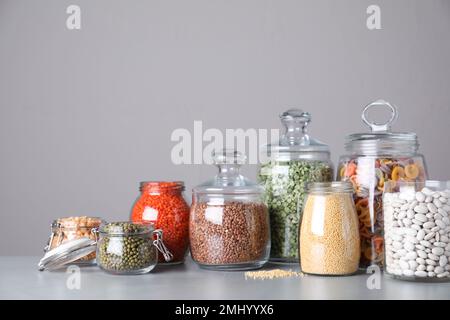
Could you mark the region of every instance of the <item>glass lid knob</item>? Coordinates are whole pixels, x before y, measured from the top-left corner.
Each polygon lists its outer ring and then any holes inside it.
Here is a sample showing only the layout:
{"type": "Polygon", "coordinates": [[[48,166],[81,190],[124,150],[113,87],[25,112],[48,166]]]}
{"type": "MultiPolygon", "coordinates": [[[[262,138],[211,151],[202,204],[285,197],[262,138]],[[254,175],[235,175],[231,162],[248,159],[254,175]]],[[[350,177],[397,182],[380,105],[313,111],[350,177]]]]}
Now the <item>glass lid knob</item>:
{"type": "Polygon", "coordinates": [[[397,108],[392,104],[384,100],[380,99],[369,104],[364,108],[361,117],[364,123],[371,128],[372,132],[385,132],[390,131],[391,124],[395,122],[398,116],[397,108]],[[377,108],[385,107],[391,110],[391,118],[384,123],[378,123],[374,121],[370,121],[368,118],[368,113],[370,109],[375,107],[379,107],[377,108]]]}
{"type": "Polygon", "coordinates": [[[245,164],[246,160],[246,156],[241,153],[242,152],[237,151],[234,149],[223,149],[221,150],[217,150],[213,152],[212,157],[216,165],[240,165],[245,164]]]}
{"type": "Polygon", "coordinates": [[[307,126],[311,121],[311,117],[310,113],[303,111],[299,109],[290,109],[280,114],[280,119],[282,123],[285,128],[285,131],[282,136],[280,140],[280,145],[297,145],[306,146],[310,144],[310,139],[307,133],[307,126]]]}

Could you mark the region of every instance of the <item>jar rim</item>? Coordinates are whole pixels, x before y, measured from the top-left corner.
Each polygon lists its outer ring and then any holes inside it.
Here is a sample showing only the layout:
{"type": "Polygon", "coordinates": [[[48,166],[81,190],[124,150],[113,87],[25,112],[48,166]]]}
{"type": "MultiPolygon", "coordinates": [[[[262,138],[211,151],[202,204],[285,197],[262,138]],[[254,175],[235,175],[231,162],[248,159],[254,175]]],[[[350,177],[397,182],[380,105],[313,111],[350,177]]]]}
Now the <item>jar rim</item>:
{"type": "MultiPolygon", "coordinates": [[[[449,188],[450,190],[450,180],[435,180],[415,181],[402,181],[400,180],[395,182],[395,185],[400,186],[421,186],[431,188],[449,188]]],[[[387,185],[386,188],[388,187],[387,185]]]]}
{"type": "Polygon", "coordinates": [[[105,223],[105,222],[101,217],[83,216],[66,216],[68,217],[63,217],[55,219],[52,222],[51,227],[58,228],[67,229],[65,230],[80,229],[91,229],[97,227],[101,226],[100,225],[105,223]],[[62,220],[69,219],[78,218],[84,217],[82,218],[88,218],[94,220],[95,218],[96,222],[94,226],[89,226],[86,224],[74,223],[73,225],[67,226],[61,223],[62,220]]]}
{"type": "Polygon", "coordinates": [[[185,186],[183,181],[142,181],[138,184],[140,185],[139,190],[142,191],[147,190],[156,192],[161,191],[183,191],[185,190],[185,186]]]}
{"type": "Polygon", "coordinates": [[[313,192],[334,193],[352,193],[355,191],[351,182],[343,181],[332,181],[330,182],[311,182],[307,184],[307,188],[308,192],[313,192]]]}
{"type": "Polygon", "coordinates": [[[415,154],[418,150],[419,147],[418,138],[415,133],[407,132],[401,133],[387,132],[375,133],[363,133],[351,134],[346,137],[345,148],[348,152],[355,154],[372,155],[406,154],[415,154]]]}
{"type": "Polygon", "coordinates": [[[134,236],[152,233],[155,229],[155,225],[151,222],[145,221],[138,221],[140,222],[132,221],[120,221],[114,222],[104,224],[99,228],[98,232],[103,235],[114,236],[134,236]],[[122,224],[126,224],[137,225],[143,228],[137,231],[129,232],[123,231],[123,227],[122,224]],[[111,230],[107,230],[107,228],[111,228],[111,230]]]}

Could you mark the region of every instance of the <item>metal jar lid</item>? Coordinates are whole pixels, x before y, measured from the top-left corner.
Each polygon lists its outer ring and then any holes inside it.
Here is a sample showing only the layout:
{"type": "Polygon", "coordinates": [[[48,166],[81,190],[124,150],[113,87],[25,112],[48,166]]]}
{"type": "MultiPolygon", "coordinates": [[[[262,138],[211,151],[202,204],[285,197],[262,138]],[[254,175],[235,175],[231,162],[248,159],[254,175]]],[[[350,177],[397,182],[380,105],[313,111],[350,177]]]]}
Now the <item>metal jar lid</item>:
{"type": "Polygon", "coordinates": [[[54,270],[59,269],[66,265],[83,257],[88,255],[96,250],[96,241],[88,238],[81,238],[73,240],[64,243],[53,249],[46,252],[43,258],[39,261],[38,266],[40,271],[47,270],[54,270]]]}
{"type": "Polygon", "coordinates": [[[398,116],[397,108],[392,104],[383,100],[377,100],[367,105],[364,109],[361,117],[364,123],[371,128],[371,132],[351,134],[346,137],[345,147],[348,152],[359,155],[378,156],[385,156],[406,155],[415,154],[419,148],[418,139],[416,134],[411,132],[391,132],[391,124],[394,123],[398,116]],[[390,119],[385,123],[371,122],[368,118],[368,111],[374,107],[386,107],[390,109],[391,113],[390,119]]]}

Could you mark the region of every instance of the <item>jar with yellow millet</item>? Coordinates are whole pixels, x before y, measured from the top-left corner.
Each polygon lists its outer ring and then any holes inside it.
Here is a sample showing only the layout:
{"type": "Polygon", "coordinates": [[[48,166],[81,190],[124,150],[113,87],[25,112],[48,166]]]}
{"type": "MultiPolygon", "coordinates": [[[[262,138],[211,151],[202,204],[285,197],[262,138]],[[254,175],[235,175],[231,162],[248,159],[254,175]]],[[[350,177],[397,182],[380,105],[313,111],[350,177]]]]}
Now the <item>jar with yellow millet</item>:
{"type": "Polygon", "coordinates": [[[333,276],[354,274],[358,269],[360,257],[360,240],[358,226],[358,219],[352,196],[353,192],[352,184],[348,182],[325,182],[321,183],[309,183],[308,192],[305,202],[299,237],[299,245],[300,265],[303,273],[319,275],[328,275],[333,276]]]}

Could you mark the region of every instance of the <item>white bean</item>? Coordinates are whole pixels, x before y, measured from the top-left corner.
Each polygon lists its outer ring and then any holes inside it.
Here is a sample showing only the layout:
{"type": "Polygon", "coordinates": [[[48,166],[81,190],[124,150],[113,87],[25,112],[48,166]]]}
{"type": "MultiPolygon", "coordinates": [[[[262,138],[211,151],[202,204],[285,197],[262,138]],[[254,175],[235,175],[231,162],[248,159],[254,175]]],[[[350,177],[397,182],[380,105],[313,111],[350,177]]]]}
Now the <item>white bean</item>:
{"type": "Polygon", "coordinates": [[[419,204],[418,206],[414,207],[414,211],[417,213],[421,214],[425,214],[429,211],[428,210],[427,206],[423,204],[419,204]]]}
{"type": "Polygon", "coordinates": [[[417,266],[416,270],[418,271],[422,271],[426,270],[426,266],[422,264],[421,264],[417,266]]]}
{"type": "MultiPolygon", "coordinates": [[[[432,253],[437,256],[439,256],[443,254],[444,254],[444,249],[440,247],[435,247],[432,249],[432,253]]],[[[434,258],[433,260],[435,260],[434,258]]]]}
{"type": "Polygon", "coordinates": [[[437,275],[438,278],[442,278],[447,277],[450,275],[450,272],[446,271],[442,273],[437,275]]]}
{"type": "Polygon", "coordinates": [[[433,203],[436,208],[436,212],[437,212],[437,208],[441,208],[443,206],[442,202],[438,199],[434,199],[433,203]]]}
{"type": "Polygon", "coordinates": [[[425,260],[427,265],[437,266],[435,265],[437,265],[436,261],[429,259],[427,259],[425,260]]]}
{"type": "Polygon", "coordinates": [[[425,194],[419,191],[418,193],[417,191],[415,197],[418,202],[424,202],[426,197],[425,194]]]}
{"type": "Polygon", "coordinates": [[[428,273],[427,275],[427,272],[423,271],[416,271],[414,274],[415,276],[420,277],[427,277],[428,273]]]}
{"type": "Polygon", "coordinates": [[[447,257],[445,255],[441,255],[440,257],[439,264],[441,267],[445,267],[447,265],[448,261],[447,257]]]}
{"type": "Polygon", "coordinates": [[[428,229],[430,229],[435,226],[435,223],[430,221],[427,221],[429,222],[425,222],[423,225],[423,228],[428,229]]]}

